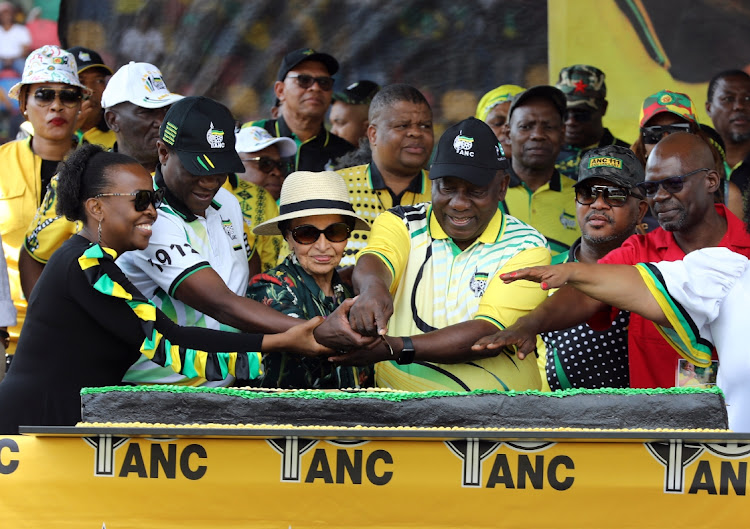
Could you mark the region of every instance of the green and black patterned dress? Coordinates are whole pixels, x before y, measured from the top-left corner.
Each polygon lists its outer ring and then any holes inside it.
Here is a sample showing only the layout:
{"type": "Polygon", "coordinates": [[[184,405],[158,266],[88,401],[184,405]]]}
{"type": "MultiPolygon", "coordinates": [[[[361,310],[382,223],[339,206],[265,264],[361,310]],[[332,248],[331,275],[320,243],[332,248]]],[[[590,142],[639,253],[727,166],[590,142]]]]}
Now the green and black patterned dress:
{"type": "MultiPolygon", "coordinates": [[[[302,268],[294,255],[289,255],[281,264],[265,273],[256,275],[251,279],[247,296],[287,315],[302,319],[310,319],[316,316],[328,316],[346,299],[352,297],[352,291],[340,281],[339,275],[335,271],[332,280],[334,296],[326,297],[311,275],[302,268]]],[[[309,358],[293,353],[284,353],[264,354],[263,361],[264,375],[252,382],[263,387],[291,389],[321,389],[354,388],[372,386],[373,376],[373,366],[361,367],[351,367],[337,366],[329,362],[325,357],[309,358]]]]}

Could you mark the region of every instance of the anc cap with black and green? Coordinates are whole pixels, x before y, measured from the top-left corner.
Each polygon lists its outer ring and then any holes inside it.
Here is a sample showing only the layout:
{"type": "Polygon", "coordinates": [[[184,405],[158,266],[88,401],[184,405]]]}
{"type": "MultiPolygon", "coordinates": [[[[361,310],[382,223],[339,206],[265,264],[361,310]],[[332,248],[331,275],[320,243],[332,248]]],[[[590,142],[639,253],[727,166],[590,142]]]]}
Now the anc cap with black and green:
{"type": "Polygon", "coordinates": [[[606,93],[605,74],[600,70],[593,66],[580,64],[563,68],[560,72],[558,81],[556,86],[565,94],[568,108],[582,106],[586,105],[594,109],[600,109],[602,103],[606,98],[606,93]]]}
{"type": "Polygon", "coordinates": [[[244,167],[235,149],[235,121],[229,109],[220,103],[209,98],[192,96],[183,98],[171,105],[160,128],[160,139],[176,152],[184,168],[193,176],[245,172],[244,167]]]}
{"type": "Polygon", "coordinates": [[[644,167],[629,148],[613,145],[591,149],[584,154],[580,162],[578,180],[576,186],[588,179],[595,178],[600,178],[627,189],[632,189],[645,180],[645,174],[644,167]]]}
{"type": "Polygon", "coordinates": [[[353,83],[348,86],[341,92],[337,92],[333,94],[332,99],[350,105],[369,105],[374,97],[380,89],[380,86],[375,82],[367,80],[361,80],[353,83]]]}
{"type": "Polygon", "coordinates": [[[639,119],[640,127],[643,127],[651,118],[660,113],[669,112],[678,116],[689,122],[698,123],[693,103],[691,99],[687,94],[669,91],[665,89],[647,97],[643,103],[639,119]]]}

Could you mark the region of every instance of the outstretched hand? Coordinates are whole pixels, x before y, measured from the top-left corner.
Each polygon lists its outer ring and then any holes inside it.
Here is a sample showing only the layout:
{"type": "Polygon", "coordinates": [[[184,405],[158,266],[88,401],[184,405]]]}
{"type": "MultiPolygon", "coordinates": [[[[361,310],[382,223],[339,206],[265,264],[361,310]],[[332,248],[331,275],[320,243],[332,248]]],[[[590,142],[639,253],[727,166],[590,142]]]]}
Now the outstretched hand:
{"type": "Polygon", "coordinates": [[[340,349],[363,348],[368,346],[380,338],[376,337],[364,336],[352,329],[349,323],[349,318],[350,310],[357,299],[356,298],[347,299],[314,330],[314,336],[319,344],[334,349],[340,349]]]}
{"type": "Polygon", "coordinates": [[[563,263],[563,264],[523,268],[512,272],[501,274],[500,277],[505,283],[510,283],[519,280],[526,280],[540,283],[543,290],[548,290],[561,287],[571,279],[573,271],[569,265],[572,263],[563,263]]]}
{"type": "Polygon", "coordinates": [[[377,337],[381,337],[387,334],[389,320],[393,313],[393,300],[388,290],[374,287],[367,291],[367,296],[357,296],[356,301],[353,305],[349,314],[349,322],[353,330],[364,336],[377,337]]]}
{"type": "Polygon", "coordinates": [[[515,328],[512,326],[504,330],[499,331],[494,334],[479,339],[472,347],[472,351],[481,351],[487,349],[497,349],[506,348],[515,351],[517,357],[522,360],[529,354],[536,350],[536,334],[526,331],[521,328],[515,328]]]}
{"type": "Polygon", "coordinates": [[[333,350],[318,343],[314,336],[314,330],[323,323],[325,319],[321,316],[317,316],[311,319],[294,326],[278,336],[283,339],[286,344],[287,350],[299,353],[304,356],[313,357],[333,354],[333,350]]]}

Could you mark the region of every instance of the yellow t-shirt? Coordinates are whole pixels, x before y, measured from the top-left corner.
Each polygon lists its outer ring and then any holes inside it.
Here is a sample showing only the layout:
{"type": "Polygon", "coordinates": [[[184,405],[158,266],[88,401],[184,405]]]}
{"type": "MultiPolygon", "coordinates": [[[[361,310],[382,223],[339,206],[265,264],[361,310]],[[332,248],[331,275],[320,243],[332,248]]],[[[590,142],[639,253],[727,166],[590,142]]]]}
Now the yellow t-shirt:
{"type": "MultiPolygon", "coordinates": [[[[412,205],[431,201],[431,181],[426,170],[421,171],[419,179],[415,178],[401,195],[400,202],[394,204],[393,196],[386,186],[380,173],[374,165],[367,164],[343,169],[336,172],[344,178],[347,185],[354,211],[371,225],[380,214],[395,206],[402,205],[412,205]]],[[[356,254],[364,248],[367,244],[369,232],[355,229],[352,233],[344,253],[340,266],[350,266],[355,264],[356,254]]]]}
{"type": "Polygon", "coordinates": [[[505,212],[532,226],[545,236],[553,255],[560,253],[568,249],[581,235],[577,222],[575,200],[574,180],[563,176],[555,171],[550,181],[533,192],[510,170],[511,178],[509,187],[502,205],[505,212]]]}
{"type": "MultiPolygon", "coordinates": [[[[496,277],[501,273],[528,266],[550,264],[550,253],[544,237],[531,227],[498,210],[485,230],[471,246],[461,251],[445,233],[432,213],[431,203],[398,207],[379,216],[375,222],[367,246],[359,255],[372,254],[382,260],[394,275],[391,287],[395,310],[389,322],[389,334],[396,336],[412,336],[474,319],[483,319],[502,329],[511,324],[545,300],[546,293],[533,283],[527,282],[504,283],[496,277]]],[[[541,381],[535,360],[519,361],[513,354],[502,352],[496,357],[455,364],[441,364],[424,362],[402,365],[389,361],[376,364],[376,381],[379,386],[411,391],[492,389],[511,390],[541,389],[541,381]]]]}

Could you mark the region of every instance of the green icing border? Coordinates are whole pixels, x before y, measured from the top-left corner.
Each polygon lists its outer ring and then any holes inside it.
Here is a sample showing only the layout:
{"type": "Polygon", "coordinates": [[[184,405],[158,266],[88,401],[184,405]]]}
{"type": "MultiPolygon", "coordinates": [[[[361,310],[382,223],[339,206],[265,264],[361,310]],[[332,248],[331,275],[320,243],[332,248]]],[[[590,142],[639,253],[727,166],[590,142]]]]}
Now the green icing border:
{"type": "Polygon", "coordinates": [[[534,390],[518,391],[484,390],[480,389],[467,392],[441,391],[419,392],[379,391],[367,391],[363,390],[345,391],[296,390],[276,392],[270,391],[250,391],[234,388],[215,388],[165,385],[149,385],[147,386],[108,386],[81,389],[81,395],[117,392],[143,392],[186,394],[203,393],[231,396],[248,399],[267,398],[328,399],[341,400],[369,398],[395,402],[424,398],[487,395],[497,394],[510,397],[519,396],[533,396],[561,398],[579,395],[676,395],[717,394],[723,396],[723,392],[717,387],[707,389],[689,388],[685,387],[645,389],[622,389],[614,388],[592,389],[571,389],[543,392],[534,390]]]}

